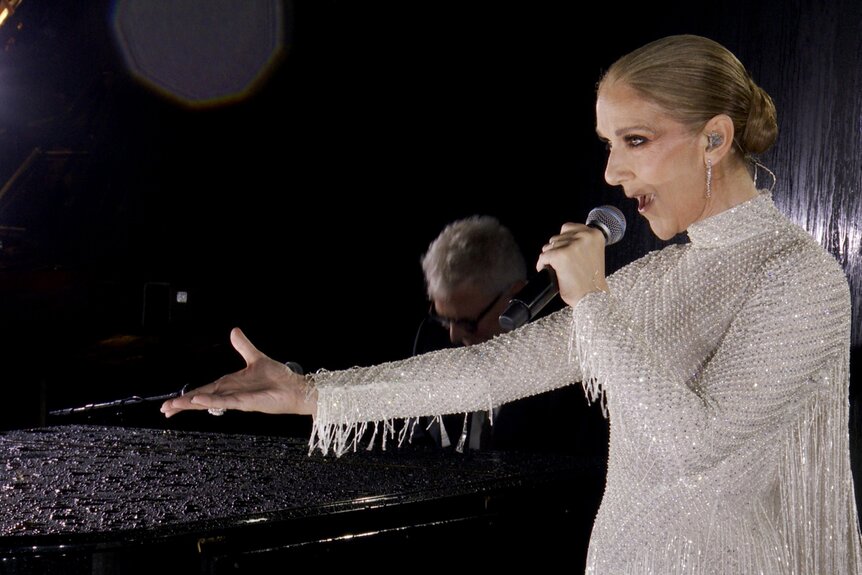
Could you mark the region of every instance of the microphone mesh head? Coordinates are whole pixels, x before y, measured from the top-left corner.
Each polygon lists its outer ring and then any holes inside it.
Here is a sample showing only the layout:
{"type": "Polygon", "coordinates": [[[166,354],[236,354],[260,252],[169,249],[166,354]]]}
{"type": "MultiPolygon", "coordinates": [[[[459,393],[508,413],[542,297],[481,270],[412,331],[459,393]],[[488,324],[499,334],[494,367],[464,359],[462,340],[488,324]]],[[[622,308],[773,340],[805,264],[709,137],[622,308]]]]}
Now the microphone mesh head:
{"type": "Polygon", "coordinates": [[[601,229],[606,237],[606,245],[610,245],[619,241],[624,235],[626,228],[626,220],[624,215],[617,207],[607,205],[597,207],[590,211],[586,220],[586,224],[601,229]]]}

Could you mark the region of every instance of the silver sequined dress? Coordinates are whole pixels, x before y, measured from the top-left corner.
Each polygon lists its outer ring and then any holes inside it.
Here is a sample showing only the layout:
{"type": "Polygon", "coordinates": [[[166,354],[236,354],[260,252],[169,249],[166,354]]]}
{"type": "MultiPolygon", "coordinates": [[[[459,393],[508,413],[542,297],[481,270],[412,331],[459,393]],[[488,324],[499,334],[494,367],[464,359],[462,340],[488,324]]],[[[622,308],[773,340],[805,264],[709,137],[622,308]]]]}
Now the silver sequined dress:
{"type": "Polygon", "coordinates": [[[849,458],[848,411],[850,308],[848,284],[839,264],[808,235],[781,215],[766,192],[747,202],[689,227],[690,243],[654,251],[607,278],[611,291],[588,294],[576,305],[481,345],[439,351],[397,362],[314,375],[319,404],[310,445],[339,454],[356,447],[354,437],[370,422],[382,422],[382,440],[403,441],[386,422],[402,418],[487,409],[504,402],[581,381],[589,395],[608,410],[611,428],[607,483],[590,542],[586,572],[603,575],[701,573],[756,574],[862,574],[862,553],[849,458]]]}

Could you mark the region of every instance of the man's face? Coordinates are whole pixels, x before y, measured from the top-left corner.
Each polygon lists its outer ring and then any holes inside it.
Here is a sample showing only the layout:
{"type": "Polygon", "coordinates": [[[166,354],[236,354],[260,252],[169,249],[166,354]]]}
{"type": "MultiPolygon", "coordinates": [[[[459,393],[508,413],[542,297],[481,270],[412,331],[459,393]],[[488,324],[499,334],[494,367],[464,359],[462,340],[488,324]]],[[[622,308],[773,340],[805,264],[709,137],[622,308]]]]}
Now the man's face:
{"type": "Polygon", "coordinates": [[[436,314],[435,318],[444,328],[448,328],[450,340],[455,344],[470,345],[485,342],[503,331],[499,324],[499,316],[505,309],[509,301],[510,289],[500,293],[490,293],[477,287],[471,283],[465,283],[450,291],[446,297],[434,297],[433,307],[436,314]]]}

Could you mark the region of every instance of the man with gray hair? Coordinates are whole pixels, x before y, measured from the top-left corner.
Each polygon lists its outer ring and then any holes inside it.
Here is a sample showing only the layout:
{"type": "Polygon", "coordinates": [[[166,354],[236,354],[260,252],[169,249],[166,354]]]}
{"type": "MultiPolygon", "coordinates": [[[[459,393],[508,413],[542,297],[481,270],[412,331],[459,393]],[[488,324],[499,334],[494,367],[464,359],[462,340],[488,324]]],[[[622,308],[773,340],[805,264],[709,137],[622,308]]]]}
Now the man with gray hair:
{"type": "MultiPolygon", "coordinates": [[[[503,332],[498,319],[512,298],[527,282],[527,268],[523,254],[512,233],[493,216],[475,215],[449,223],[431,244],[421,260],[428,296],[431,302],[429,318],[447,330],[451,344],[468,346],[484,342],[503,332]]],[[[576,386],[567,386],[552,392],[516,401],[494,409],[493,414],[483,411],[466,414],[447,415],[421,426],[422,430],[426,428],[431,441],[437,447],[447,448],[454,445],[456,451],[462,452],[466,449],[510,449],[573,452],[579,437],[574,431],[582,424],[576,417],[583,409],[576,386]]]]}
{"type": "Polygon", "coordinates": [[[498,319],[513,295],[525,285],[527,272],[525,260],[512,233],[494,217],[477,215],[456,221],[448,225],[430,245],[421,262],[425,278],[428,296],[432,303],[429,316],[446,329],[453,344],[471,345],[486,341],[502,332],[498,319]]]}

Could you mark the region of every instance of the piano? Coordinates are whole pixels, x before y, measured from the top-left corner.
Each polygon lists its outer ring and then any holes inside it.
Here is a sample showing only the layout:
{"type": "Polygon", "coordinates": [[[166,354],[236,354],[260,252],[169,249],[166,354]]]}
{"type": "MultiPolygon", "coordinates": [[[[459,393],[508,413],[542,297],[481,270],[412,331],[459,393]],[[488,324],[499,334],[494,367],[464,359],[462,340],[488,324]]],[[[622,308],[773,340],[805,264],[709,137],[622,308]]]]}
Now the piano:
{"type": "Polygon", "coordinates": [[[493,451],[462,454],[405,447],[362,449],[337,457],[311,453],[305,440],[293,437],[90,425],[62,425],[0,432],[0,485],[4,500],[0,523],[0,573],[264,573],[323,567],[379,568],[409,571],[419,569],[506,568],[525,559],[537,569],[562,565],[582,573],[588,537],[603,479],[586,461],[573,456],[493,451]]]}

